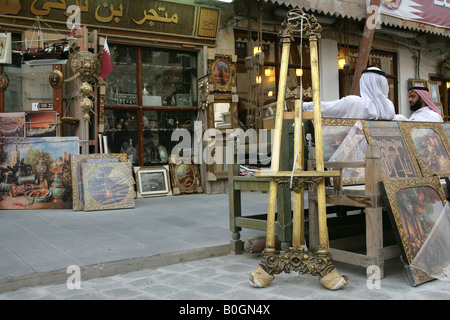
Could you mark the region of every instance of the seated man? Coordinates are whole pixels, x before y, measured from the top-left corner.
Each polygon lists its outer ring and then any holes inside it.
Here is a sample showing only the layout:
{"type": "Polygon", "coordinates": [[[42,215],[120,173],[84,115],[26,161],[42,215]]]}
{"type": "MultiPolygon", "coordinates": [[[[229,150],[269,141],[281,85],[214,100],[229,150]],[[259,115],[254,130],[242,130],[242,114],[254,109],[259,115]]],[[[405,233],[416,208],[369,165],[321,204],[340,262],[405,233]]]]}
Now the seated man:
{"type": "MultiPolygon", "coordinates": [[[[395,109],[393,104],[388,98],[389,86],[384,72],[378,68],[374,67],[370,67],[363,70],[360,81],[360,88],[361,96],[349,95],[338,100],[321,102],[321,112],[323,117],[340,118],[348,118],[374,120],[392,120],[395,115],[395,109]]],[[[303,105],[303,111],[313,111],[313,102],[305,102],[303,105]]]]}
{"type": "Polygon", "coordinates": [[[404,121],[411,121],[434,122],[443,122],[441,112],[436,106],[431,99],[428,88],[424,87],[413,87],[408,90],[408,95],[410,106],[410,110],[414,112],[409,119],[402,115],[396,115],[393,120],[404,121]]]}

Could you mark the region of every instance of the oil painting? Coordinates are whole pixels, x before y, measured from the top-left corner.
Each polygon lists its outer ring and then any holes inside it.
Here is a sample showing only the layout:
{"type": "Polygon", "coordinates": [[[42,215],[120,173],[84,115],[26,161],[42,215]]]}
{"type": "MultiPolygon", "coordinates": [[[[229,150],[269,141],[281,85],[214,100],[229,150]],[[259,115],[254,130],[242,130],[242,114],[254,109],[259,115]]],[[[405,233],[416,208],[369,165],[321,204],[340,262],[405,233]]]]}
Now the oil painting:
{"type": "MultiPolygon", "coordinates": [[[[439,176],[383,181],[381,189],[388,213],[401,250],[403,260],[406,265],[410,265],[431,232],[445,205],[446,201],[440,182],[439,176]]],[[[409,270],[413,286],[424,282],[430,280],[428,276],[419,270],[409,268],[409,270]]]]}
{"type": "Polygon", "coordinates": [[[363,124],[367,139],[369,144],[375,143],[380,149],[380,157],[382,170],[381,175],[382,180],[400,179],[407,178],[421,177],[422,175],[418,165],[414,157],[411,156],[409,152],[401,131],[398,122],[394,121],[364,121],[363,124]]]}
{"type": "Polygon", "coordinates": [[[1,172],[0,193],[0,209],[63,209],[72,207],[72,179],[70,163],[71,156],[79,153],[79,137],[51,137],[39,138],[35,137],[29,138],[2,137],[0,147],[0,168],[1,172]]]}
{"type": "MultiPolygon", "coordinates": [[[[351,119],[323,119],[322,125],[324,152],[324,161],[339,161],[343,162],[360,161],[364,161],[367,148],[367,140],[360,121],[351,119]]],[[[349,167],[347,168],[343,168],[341,176],[342,184],[344,185],[364,184],[365,169],[360,167],[354,168],[349,167]]]]}
{"type": "Polygon", "coordinates": [[[408,122],[401,122],[400,126],[411,156],[416,158],[423,175],[424,176],[430,176],[435,174],[441,177],[444,177],[450,175],[450,159],[449,155],[450,149],[450,144],[444,129],[440,123],[408,122]]]}
{"type": "Polygon", "coordinates": [[[171,181],[173,195],[185,194],[198,193],[202,193],[203,191],[201,184],[200,171],[199,165],[192,164],[191,161],[183,161],[179,157],[176,161],[172,156],[169,160],[169,166],[171,181]]]}
{"type": "Polygon", "coordinates": [[[168,170],[164,167],[140,167],[136,173],[136,179],[138,194],[144,197],[160,196],[164,196],[169,194],[171,190],[170,186],[168,170]]]}
{"type": "Polygon", "coordinates": [[[122,153],[109,153],[105,154],[93,154],[73,155],[71,158],[72,186],[73,192],[73,210],[76,211],[83,210],[84,208],[83,178],[82,165],[83,163],[120,162],[126,162],[127,158],[126,154],[122,153]]]}
{"type": "Polygon", "coordinates": [[[82,163],[83,177],[84,211],[90,211],[133,208],[135,207],[135,201],[134,180],[132,174],[130,162],[113,162],[107,163],[102,162],[98,163],[82,163]]]}
{"type": "Polygon", "coordinates": [[[11,113],[0,113],[0,135],[7,137],[25,137],[25,132],[24,128],[25,126],[25,112],[13,112],[11,113]]]}

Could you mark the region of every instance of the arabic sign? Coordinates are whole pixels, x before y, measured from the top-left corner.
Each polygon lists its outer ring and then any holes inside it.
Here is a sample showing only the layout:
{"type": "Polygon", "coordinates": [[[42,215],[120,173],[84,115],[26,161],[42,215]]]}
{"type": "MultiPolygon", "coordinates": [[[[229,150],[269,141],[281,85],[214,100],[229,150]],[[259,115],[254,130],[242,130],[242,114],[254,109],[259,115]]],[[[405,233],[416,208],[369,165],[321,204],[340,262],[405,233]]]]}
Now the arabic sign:
{"type": "Polygon", "coordinates": [[[380,12],[383,14],[390,15],[403,19],[412,20],[433,25],[440,27],[450,28],[450,0],[381,0],[380,12]]]}
{"type": "MultiPolygon", "coordinates": [[[[119,29],[136,30],[195,37],[202,35],[197,32],[196,22],[198,22],[196,18],[204,8],[196,5],[161,1],[146,0],[142,1],[108,0],[54,0],[50,1],[42,0],[6,0],[9,5],[0,7],[0,14],[11,15],[16,15],[35,18],[36,16],[53,21],[58,21],[65,22],[79,13],[81,25],[86,25],[117,28],[119,29]]],[[[218,10],[213,9],[217,12],[217,19],[208,21],[213,24],[213,29],[217,31],[218,15],[218,10]]],[[[214,32],[214,38],[217,32],[214,32]]]]}

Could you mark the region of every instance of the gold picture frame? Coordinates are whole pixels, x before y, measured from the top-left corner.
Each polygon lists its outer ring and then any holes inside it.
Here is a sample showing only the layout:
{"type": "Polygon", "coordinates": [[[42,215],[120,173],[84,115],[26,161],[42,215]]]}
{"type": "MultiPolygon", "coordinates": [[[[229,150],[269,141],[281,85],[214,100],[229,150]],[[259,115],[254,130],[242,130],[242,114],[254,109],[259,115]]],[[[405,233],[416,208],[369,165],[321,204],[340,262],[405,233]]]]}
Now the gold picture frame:
{"type": "Polygon", "coordinates": [[[127,162],[127,155],[124,153],[108,153],[106,154],[80,154],[71,156],[71,163],[72,185],[73,195],[72,202],[73,211],[80,211],[84,209],[84,200],[83,177],[82,164],[90,162],[90,163],[97,162],[127,162]]]}
{"type": "Polygon", "coordinates": [[[232,92],[233,88],[236,87],[236,67],[232,60],[232,55],[215,55],[215,59],[209,62],[209,67],[208,65],[209,73],[209,83],[212,87],[212,91],[228,92],[232,92]]]}
{"type": "Polygon", "coordinates": [[[175,159],[171,157],[169,160],[169,168],[171,181],[172,191],[173,195],[186,194],[198,193],[202,193],[203,191],[201,183],[200,170],[199,165],[194,164],[190,161],[183,160],[180,158],[175,159]]]}
{"type": "Polygon", "coordinates": [[[392,121],[364,121],[363,126],[366,133],[367,140],[369,144],[376,144],[380,149],[381,175],[381,180],[385,180],[409,178],[422,177],[422,174],[419,166],[415,158],[411,156],[399,125],[402,122],[392,121]]]}
{"type": "Polygon", "coordinates": [[[394,232],[400,247],[402,259],[407,266],[407,273],[410,283],[414,286],[433,279],[422,271],[414,268],[410,266],[421,248],[438,218],[440,213],[444,208],[446,201],[445,196],[440,183],[440,178],[436,176],[428,177],[383,181],[381,184],[381,190],[394,232]]]}
{"type": "Polygon", "coordinates": [[[450,175],[450,143],[444,128],[441,123],[419,122],[400,122],[400,128],[404,137],[405,142],[408,148],[410,155],[417,160],[419,166],[423,176],[437,175],[441,177],[448,176],[450,175]]]}
{"type": "Polygon", "coordinates": [[[91,211],[133,208],[135,207],[135,195],[134,184],[130,162],[117,162],[103,163],[82,163],[83,177],[84,211],[91,211]]]}

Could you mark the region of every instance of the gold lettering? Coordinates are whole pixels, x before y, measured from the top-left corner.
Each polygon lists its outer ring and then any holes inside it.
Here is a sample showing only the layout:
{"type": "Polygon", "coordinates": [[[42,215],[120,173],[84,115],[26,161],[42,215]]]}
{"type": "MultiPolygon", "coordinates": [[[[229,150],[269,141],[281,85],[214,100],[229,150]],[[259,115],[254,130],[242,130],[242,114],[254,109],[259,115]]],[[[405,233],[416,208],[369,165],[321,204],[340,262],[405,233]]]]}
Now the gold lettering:
{"type": "Polygon", "coordinates": [[[60,0],[59,3],[51,2],[45,2],[42,6],[42,10],[39,10],[35,8],[35,4],[38,0],[34,0],[31,5],[30,10],[33,14],[37,16],[41,16],[50,14],[52,8],[66,10],[66,5],[65,0],[60,0]]]}
{"type": "MultiPolygon", "coordinates": [[[[110,8],[111,15],[106,17],[100,16],[99,13],[100,6],[101,5],[97,6],[95,13],[95,17],[97,21],[105,23],[112,21],[114,18],[114,20],[117,24],[120,20],[121,19],[117,17],[122,17],[123,13],[123,7],[120,3],[119,10],[115,10],[112,4],[111,3],[110,8]]],[[[103,3],[103,7],[107,7],[107,3],[103,3]]]]}
{"type": "MultiPolygon", "coordinates": [[[[148,10],[150,11],[144,10],[144,17],[140,20],[133,19],[134,22],[139,25],[142,25],[145,21],[150,20],[149,25],[151,26],[155,25],[153,21],[165,22],[166,23],[172,23],[170,22],[177,24],[178,22],[178,16],[176,13],[172,15],[173,16],[169,18],[167,12],[164,13],[164,17],[159,16],[156,10],[152,9],[148,10]]],[[[165,7],[159,7],[158,10],[161,11],[165,11],[165,7]]]]}

